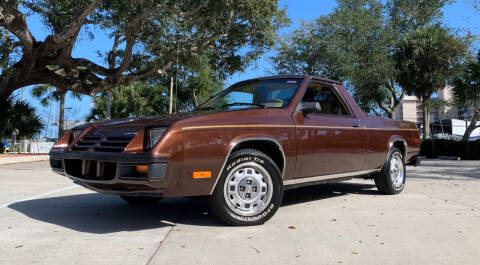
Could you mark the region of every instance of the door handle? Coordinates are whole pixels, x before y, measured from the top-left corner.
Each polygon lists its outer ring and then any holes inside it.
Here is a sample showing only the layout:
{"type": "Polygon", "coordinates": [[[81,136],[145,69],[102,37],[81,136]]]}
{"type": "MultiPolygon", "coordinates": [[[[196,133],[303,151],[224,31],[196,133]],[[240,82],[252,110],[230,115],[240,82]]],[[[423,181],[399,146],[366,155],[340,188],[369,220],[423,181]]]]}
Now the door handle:
{"type": "Polygon", "coordinates": [[[352,127],[358,128],[359,126],[360,128],[360,124],[358,123],[352,123],[352,127]]]}

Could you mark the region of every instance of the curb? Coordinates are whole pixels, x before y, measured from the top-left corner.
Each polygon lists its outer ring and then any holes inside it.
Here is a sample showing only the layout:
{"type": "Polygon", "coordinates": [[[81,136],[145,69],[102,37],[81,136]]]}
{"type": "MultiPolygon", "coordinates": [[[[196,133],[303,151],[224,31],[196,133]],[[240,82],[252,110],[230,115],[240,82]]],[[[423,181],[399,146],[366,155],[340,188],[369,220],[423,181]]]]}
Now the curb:
{"type": "Polygon", "coordinates": [[[4,157],[0,157],[0,165],[7,165],[19,163],[23,163],[34,162],[45,161],[49,160],[49,156],[47,155],[28,155],[30,156],[26,156],[4,157]]]}

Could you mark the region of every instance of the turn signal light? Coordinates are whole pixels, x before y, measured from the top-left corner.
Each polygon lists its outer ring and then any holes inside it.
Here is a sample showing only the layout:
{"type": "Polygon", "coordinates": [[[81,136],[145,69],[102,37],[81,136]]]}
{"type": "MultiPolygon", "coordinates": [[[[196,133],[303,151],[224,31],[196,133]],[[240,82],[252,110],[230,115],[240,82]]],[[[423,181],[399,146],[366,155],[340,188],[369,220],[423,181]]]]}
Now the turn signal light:
{"type": "Polygon", "coordinates": [[[147,174],[148,173],[148,169],[149,169],[147,165],[138,165],[134,168],[136,168],[136,172],[139,173],[147,174]]]}
{"type": "Polygon", "coordinates": [[[202,179],[211,178],[211,171],[194,171],[193,174],[193,179],[202,179]]]}

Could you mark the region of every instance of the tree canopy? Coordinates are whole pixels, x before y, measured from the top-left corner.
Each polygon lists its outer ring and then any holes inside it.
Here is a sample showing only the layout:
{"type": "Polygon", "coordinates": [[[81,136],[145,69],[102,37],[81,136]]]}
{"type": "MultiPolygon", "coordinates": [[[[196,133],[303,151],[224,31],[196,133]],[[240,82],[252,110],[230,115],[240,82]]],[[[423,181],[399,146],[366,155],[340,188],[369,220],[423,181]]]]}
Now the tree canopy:
{"type": "Polygon", "coordinates": [[[432,94],[445,87],[448,79],[452,76],[455,66],[459,64],[467,51],[468,47],[463,41],[450,33],[448,29],[443,28],[438,24],[408,33],[405,37],[399,44],[395,53],[397,67],[399,70],[399,83],[409,94],[413,94],[419,98],[428,100],[432,94]]]}
{"type": "Polygon", "coordinates": [[[281,74],[300,74],[315,75],[329,77],[333,79],[341,79],[341,70],[336,67],[340,59],[334,48],[332,41],[334,34],[331,22],[327,17],[320,17],[314,22],[302,22],[300,29],[294,30],[288,35],[286,35],[276,48],[277,54],[271,58],[276,71],[281,74]]]}
{"type": "MultiPolygon", "coordinates": [[[[48,106],[51,101],[59,102],[59,111],[58,132],[58,138],[64,135],[65,129],[65,102],[66,96],[69,92],[66,90],[62,90],[54,87],[48,84],[44,84],[35,86],[32,90],[32,96],[36,98],[40,99],[40,103],[44,106],[48,106]]],[[[72,92],[71,94],[72,98],[81,99],[81,95],[76,92],[72,92]]]]}
{"type": "Polygon", "coordinates": [[[120,86],[127,86],[131,83],[146,80],[169,71],[177,61],[182,65],[187,65],[193,59],[206,51],[210,52],[209,62],[220,74],[227,75],[241,69],[273,45],[278,28],[288,23],[284,10],[279,9],[276,0],[207,0],[201,1],[181,0],[29,0],[0,0],[0,99],[5,99],[15,90],[25,86],[39,84],[49,84],[63,90],[68,90],[91,95],[120,86]],[[91,27],[99,27],[109,34],[112,43],[109,50],[100,54],[104,63],[97,64],[90,58],[76,58],[71,55],[80,33],[94,41],[96,36],[91,32],[91,27]],[[29,15],[39,16],[43,24],[52,31],[44,40],[37,40],[32,34],[26,20],[29,15]]]}
{"type": "Polygon", "coordinates": [[[477,123],[480,119],[480,50],[477,54],[476,58],[471,58],[464,64],[462,66],[457,75],[453,81],[453,87],[452,92],[455,103],[460,106],[469,107],[474,109],[474,113],[471,120],[470,124],[466,131],[464,135],[463,140],[468,140],[472,131],[476,128],[480,127],[477,123]]]}
{"type": "Polygon", "coordinates": [[[405,89],[399,84],[399,70],[396,63],[395,51],[399,43],[408,33],[436,24],[443,16],[442,10],[443,6],[452,1],[444,0],[390,0],[386,1],[374,0],[337,0],[338,5],[331,14],[321,17],[310,23],[304,23],[302,29],[293,31],[287,36],[286,41],[280,43],[277,48],[277,55],[273,59],[277,71],[281,73],[297,73],[304,72],[342,80],[353,91],[356,98],[364,110],[379,108],[390,117],[394,117],[403,97],[406,93],[405,89]]]}
{"type": "Polygon", "coordinates": [[[451,34],[448,29],[443,28],[439,23],[431,26],[423,28],[407,33],[405,37],[399,44],[395,53],[396,61],[396,65],[398,69],[398,82],[408,93],[416,96],[423,101],[423,137],[427,139],[430,135],[430,116],[427,102],[430,100],[432,94],[437,92],[446,86],[448,80],[452,78],[455,71],[455,67],[460,64],[468,49],[468,43],[451,34]]]}
{"type": "MultiPolygon", "coordinates": [[[[146,82],[135,82],[125,86],[120,86],[112,92],[111,105],[111,119],[117,119],[130,117],[147,116],[157,115],[168,112],[168,99],[167,95],[168,91],[167,87],[160,84],[153,84],[146,82]]],[[[87,118],[87,121],[92,120],[102,120],[106,119],[107,99],[107,94],[102,92],[99,96],[95,97],[93,103],[94,105],[90,114],[87,118]]]]}
{"type": "MultiPolygon", "coordinates": [[[[117,119],[138,116],[153,116],[167,113],[169,109],[169,100],[170,78],[163,77],[155,79],[149,81],[135,82],[129,85],[119,87],[112,92],[111,109],[112,118],[117,119]]],[[[175,112],[181,112],[193,110],[196,106],[223,89],[223,79],[208,63],[208,56],[203,55],[192,61],[188,67],[183,66],[175,69],[174,90],[173,99],[175,112]]],[[[94,107],[86,120],[101,120],[106,118],[107,106],[107,93],[102,93],[94,99],[94,107]]]]}
{"type": "Polygon", "coordinates": [[[471,1],[474,8],[480,11],[480,0],[473,0],[471,1]]]}

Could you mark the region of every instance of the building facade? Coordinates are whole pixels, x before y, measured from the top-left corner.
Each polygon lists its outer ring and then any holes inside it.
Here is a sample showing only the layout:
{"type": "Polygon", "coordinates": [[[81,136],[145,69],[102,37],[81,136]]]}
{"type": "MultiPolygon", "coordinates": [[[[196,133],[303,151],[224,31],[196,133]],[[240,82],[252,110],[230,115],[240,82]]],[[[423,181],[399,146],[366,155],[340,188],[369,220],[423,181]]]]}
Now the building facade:
{"type": "MultiPolygon", "coordinates": [[[[437,100],[436,104],[430,109],[430,122],[435,123],[444,120],[457,119],[466,121],[470,121],[474,115],[475,107],[459,107],[451,103],[452,101],[452,87],[447,87],[438,92],[436,97],[431,100],[437,100]]],[[[418,123],[423,123],[423,114],[421,101],[415,96],[405,96],[396,114],[396,119],[410,121],[418,123]]]]}
{"type": "MultiPolygon", "coordinates": [[[[430,109],[431,135],[454,135],[457,137],[462,137],[469,124],[469,122],[473,117],[476,107],[459,107],[453,104],[452,103],[452,87],[447,87],[444,89],[440,90],[432,100],[430,109]]],[[[405,96],[396,114],[396,119],[411,121],[417,123],[421,128],[423,121],[423,113],[421,100],[414,96],[405,96]]],[[[480,129],[477,129],[472,133],[471,138],[480,138],[480,129]]]]}

